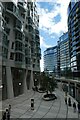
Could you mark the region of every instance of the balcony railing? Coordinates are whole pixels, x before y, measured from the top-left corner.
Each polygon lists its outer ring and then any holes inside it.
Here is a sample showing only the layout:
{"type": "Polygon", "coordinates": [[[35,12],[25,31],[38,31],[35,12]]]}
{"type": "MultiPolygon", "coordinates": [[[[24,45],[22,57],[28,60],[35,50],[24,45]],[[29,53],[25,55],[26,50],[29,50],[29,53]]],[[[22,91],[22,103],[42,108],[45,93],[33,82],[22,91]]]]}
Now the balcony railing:
{"type": "Polygon", "coordinates": [[[6,10],[9,14],[14,15],[14,18],[15,16],[18,20],[22,21],[21,20],[19,16],[19,9],[11,2],[7,2],[6,4],[7,4],[6,10]]]}
{"type": "Polygon", "coordinates": [[[25,12],[26,11],[24,7],[24,2],[18,2],[18,7],[25,12]]]}

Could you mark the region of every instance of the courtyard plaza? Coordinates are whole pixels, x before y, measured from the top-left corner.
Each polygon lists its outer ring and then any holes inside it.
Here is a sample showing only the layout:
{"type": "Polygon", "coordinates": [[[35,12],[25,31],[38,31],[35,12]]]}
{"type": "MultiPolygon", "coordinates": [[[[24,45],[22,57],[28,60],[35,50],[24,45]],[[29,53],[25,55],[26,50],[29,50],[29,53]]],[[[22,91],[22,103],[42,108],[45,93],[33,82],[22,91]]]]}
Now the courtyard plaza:
{"type": "MultiPolygon", "coordinates": [[[[31,90],[26,93],[28,94],[24,94],[19,96],[12,99],[8,99],[3,101],[4,102],[0,102],[0,109],[1,111],[1,106],[4,111],[5,111],[9,104],[11,105],[11,113],[10,118],[16,118],[14,119],[21,118],[29,118],[27,119],[36,118],[40,119],[45,118],[67,118],[65,119],[69,118],[73,118],[78,119],[76,118],[80,119],[78,114],[78,110],[77,109],[75,113],[73,110],[73,107],[72,106],[70,107],[65,104],[64,96],[64,92],[60,89],[56,88],[58,89],[55,89],[54,93],[56,94],[57,98],[57,99],[50,101],[44,101],[42,98],[43,94],[44,94],[46,93],[41,93],[31,90]],[[31,110],[31,101],[32,97],[34,100],[34,110],[31,110]]],[[[71,99],[72,105],[74,101],[75,101],[77,105],[77,101],[74,99],[69,95],[67,95],[67,99],[68,98],[70,97],[71,99]]]]}

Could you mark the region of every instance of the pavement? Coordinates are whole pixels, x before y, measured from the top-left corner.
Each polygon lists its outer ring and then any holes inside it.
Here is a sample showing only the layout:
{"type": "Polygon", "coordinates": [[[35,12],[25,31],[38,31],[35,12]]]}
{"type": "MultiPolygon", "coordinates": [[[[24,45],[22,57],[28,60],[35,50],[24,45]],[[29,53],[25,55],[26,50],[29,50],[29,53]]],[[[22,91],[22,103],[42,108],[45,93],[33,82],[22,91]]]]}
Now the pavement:
{"type": "MultiPolygon", "coordinates": [[[[58,98],[52,101],[45,101],[42,99],[43,93],[35,92],[31,90],[26,93],[28,94],[24,94],[19,96],[12,99],[8,99],[3,101],[4,102],[0,102],[0,109],[3,109],[5,111],[6,108],[8,108],[8,105],[11,104],[11,116],[9,117],[14,118],[29,118],[27,119],[36,118],[40,119],[45,118],[67,118],[65,119],[70,118],[76,118],[80,119],[78,114],[78,110],[77,109],[75,113],[73,110],[73,107],[72,106],[70,107],[65,104],[64,97],[64,92],[62,90],[58,89],[57,88],[54,92],[56,95],[57,97],[58,98]],[[31,110],[31,101],[32,97],[34,100],[34,110],[31,110]]],[[[68,95],[67,97],[69,97],[67,98],[71,97],[71,102],[73,103],[75,100],[76,104],[77,104],[76,100],[72,98],[72,97],[68,95]]]]}

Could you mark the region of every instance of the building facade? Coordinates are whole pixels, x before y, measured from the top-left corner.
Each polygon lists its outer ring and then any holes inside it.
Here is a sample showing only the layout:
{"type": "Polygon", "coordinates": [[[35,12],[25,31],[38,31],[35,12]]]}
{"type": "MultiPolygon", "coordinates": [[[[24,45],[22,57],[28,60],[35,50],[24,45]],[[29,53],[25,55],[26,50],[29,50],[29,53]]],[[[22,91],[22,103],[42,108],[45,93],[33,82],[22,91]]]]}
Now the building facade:
{"type": "Polygon", "coordinates": [[[80,77],[80,1],[79,0],[75,1],[77,0],[73,1],[71,0],[70,4],[69,2],[68,11],[68,31],[69,35],[70,47],[70,51],[71,65],[71,70],[73,74],[73,77],[80,77]]]}
{"type": "Polygon", "coordinates": [[[0,2],[0,43],[0,79],[2,82],[2,99],[12,98],[19,95],[24,93],[33,88],[31,87],[34,86],[34,81],[35,77],[39,75],[40,71],[40,63],[41,51],[40,46],[39,29],[38,31],[39,23],[39,17],[37,13],[37,10],[35,2],[26,2],[28,3],[18,1],[17,5],[13,2],[0,2]]]}
{"type": "Polygon", "coordinates": [[[69,47],[69,43],[68,32],[65,33],[59,38],[58,45],[57,49],[58,48],[57,50],[58,54],[57,59],[57,63],[58,75],[60,76],[64,76],[68,74],[66,73],[70,74],[68,73],[70,70],[70,60],[69,47]]]}
{"type": "Polygon", "coordinates": [[[46,72],[50,72],[57,73],[57,46],[49,48],[47,48],[44,52],[44,71],[46,72]]]}

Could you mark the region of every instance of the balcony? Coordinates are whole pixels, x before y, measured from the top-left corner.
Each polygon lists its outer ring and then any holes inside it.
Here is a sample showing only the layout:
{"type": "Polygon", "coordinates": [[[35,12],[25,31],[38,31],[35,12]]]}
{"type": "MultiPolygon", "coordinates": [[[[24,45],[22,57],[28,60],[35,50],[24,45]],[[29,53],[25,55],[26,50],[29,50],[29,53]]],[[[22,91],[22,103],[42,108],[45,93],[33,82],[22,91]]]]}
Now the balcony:
{"type": "Polygon", "coordinates": [[[39,40],[40,38],[39,39],[39,34],[36,34],[36,40],[40,41],[39,40]]]}
{"type": "Polygon", "coordinates": [[[77,45],[76,50],[79,50],[80,52],[80,46],[78,46],[77,45]]]}
{"type": "Polygon", "coordinates": [[[30,17],[28,17],[28,25],[31,25],[32,27],[33,23],[33,19],[30,17]]]}
{"type": "Polygon", "coordinates": [[[27,47],[25,50],[25,57],[30,57],[30,51],[27,47]]]}
{"type": "Polygon", "coordinates": [[[19,40],[21,42],[22,41],[23,43],[24,36],[23,38],[23,33],[18,31],[16,31],[15,34],[15,41],[19,40]]]}
{"type": "Polygon", "coordinates": [[[72,43],[72,47],[76,45],[77,43],[75,41],[72,43]]]}
{"type": "Polygon", "coordinates": [[[25,62],[23,61],[24,59],[24,55],[20,53],[16,52],[15,55],[15,61],[23,63],[21,62],[25,62]]]}
{"type": "Polygon", "coordinates": [[[15,24],[14,26],[14,30],[18,31],[22,33],[23,32],[22,29],[22,25],[20,24],[15,24]]]}
{"type": "Polygon", "coordinates": [[[21,41],[23,40],[18,38],[14,40],[16,41],[14,42],[19,42],[23,44],[24,45],[23,41],[21,41]]]}
{"type": "Polygon", "coordinates": [[[25,55],[24,51],[18,49],[14,51],[16,52],[14,53],[19,53],[23,55],[25,55]]]}
{"type": "Polygon", "coordinates": [[[28,32],[34,33],[33,32],[33,26],[32,25],[28,25],[28,32]]]}
{"type": "Polygon", "coordinates": [[[26,68],[24,61],[15,61],[15,66],[18,68],[26,68]]]}
{"type": "Polygon", "coordinates": [[[31,67],[31,58],[30,57],[26,57],[25,60],[26,67],[31,67]]]}
{"type": "Polygon", "coordinates": [[[14,2],[7,2],[6,5],[6,12],[7,12],[11,15],[18,19],[20,21],[22,20],[19,18],[19,14],[18,9],[13,3],[14,2]]]}
{"type": "Polygon", "coordinates": [[[21,11],[25,12],[26,11],[24,7],[24,2],[18,2],[18,6],[21,11]]]}
{"type": "Polygon", "coordinates": [[[17,41],[15,43],[15,53],[20,53],[24,55],[25,54],[24,50],[24,46],[21,42],[17,41]]]}
{"type": "Polygon", "coordinates": [[[35,29],[35,32],[38,36],[39,34],[39,30],[35,29]]]}
{"type": "Polygon", "coordinates": [[[10,28],[9,28],[5,26],[4,29],[4,30],[9,36],[10,30],[10,28]]]}
{"type": "Polygon", "coordinates": [[[76,44],[79,44],[80,42],[80,40],[76,41],[76,44]]]}

